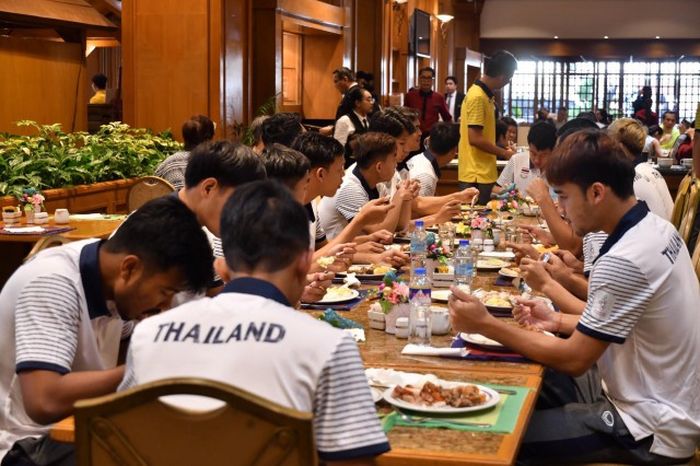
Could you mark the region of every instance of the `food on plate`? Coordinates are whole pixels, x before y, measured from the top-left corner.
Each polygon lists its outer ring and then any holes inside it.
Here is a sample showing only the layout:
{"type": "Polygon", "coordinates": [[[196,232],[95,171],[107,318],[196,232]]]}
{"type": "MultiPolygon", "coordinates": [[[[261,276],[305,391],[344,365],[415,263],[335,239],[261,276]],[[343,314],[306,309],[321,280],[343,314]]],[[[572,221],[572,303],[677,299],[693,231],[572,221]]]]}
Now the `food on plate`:
{"type": "Polygon", "coordinates": [[[336,258],[333,256],[325,256],[321,257],[316,261],[319,266],[325,270],[326,269],[331,265],[334,263],[336,258]]]}
{"type": "Polygon", "coordinates": [[[416,405],[437,407],[446,406],[457,408],[477,406],[483,404],[487,401],[487,396],[476,386],[469,384],[459,385],[451,388],[447,388],[427,381],[422,387],[415,387],[411,385],[404,386],[398,385],[394,388],[392,395],[394,398],[416,405]]]}
{"type": "Polygon", "coordinates": [[[461,236],[468,234],[471,230],[471,229],[468,225],[463,222],[459,222],[455,224],[455,233],[458,235],[463,235],[461,236]]]}
{"type": "Polygon", "coordinates": [[[516,267],[507,268],[509,267],[504,267],[499,270],[499,274],[505,277],[507,277],[516,278],[520,276],[520,269],[516,267]]]}
{"type": "Polygon", "coordinates": [[[550,247],[545,247],[544,245],[540,244],[536,244],[532,246],[534,247],[534,248],[538,253],[543,254],[549,252],[555,252],[559,250],[558,244],[550,247]]]}
{"type": "Polygon", "coordinates": [[[501,268],[506,267],[510,265],[510,263],[497,258],[488,258],[486,259],[479,259],[477,262],[477,268],[501,268]]]}
{"type": "Polygon", "coordinates": [[[474,294],[477,298],[481,300],[486,306],[504,308],[513,308],[513,296],[506,292],[492,291],[484,292],[486,291],[475,292],[474,294]]]}
{"type": "Polygon", "coordinates": [[[500,296],[492,296],[485,299],[484,304],[488,306],[499,307],[511,307],[512,305],[509,299],[504,298],[500,296]]]}
{"type": "Polygon", "coordinates": [[[384,275],[390,271],[395,270],[391,267],[386,265],[370,264],[356,264],[349,267],[348,272],[353,273],[360,275],[384,275]]]}
{"type": "Polygon", "coordinates": [[[355,296],[356,291],[344,286],[339,287],[331,287],[326,290],[326,294],[324,295],[323,300],[336,300],[350,298],[355,296]]]}

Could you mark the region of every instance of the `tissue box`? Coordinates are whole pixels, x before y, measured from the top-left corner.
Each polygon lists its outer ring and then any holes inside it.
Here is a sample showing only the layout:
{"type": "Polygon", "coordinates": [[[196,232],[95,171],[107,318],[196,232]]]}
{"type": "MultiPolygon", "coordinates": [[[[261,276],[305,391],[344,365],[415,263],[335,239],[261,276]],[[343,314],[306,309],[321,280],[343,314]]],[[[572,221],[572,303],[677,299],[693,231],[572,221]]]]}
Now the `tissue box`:
{"type": "Polygon", "coordinates": [[[2,218],[3,222],[7,225],[12,225],[20,223],[21,216],[21,212],[14,209],[6,209],[8,210],[3,210],[2,214],[2,218]]]}

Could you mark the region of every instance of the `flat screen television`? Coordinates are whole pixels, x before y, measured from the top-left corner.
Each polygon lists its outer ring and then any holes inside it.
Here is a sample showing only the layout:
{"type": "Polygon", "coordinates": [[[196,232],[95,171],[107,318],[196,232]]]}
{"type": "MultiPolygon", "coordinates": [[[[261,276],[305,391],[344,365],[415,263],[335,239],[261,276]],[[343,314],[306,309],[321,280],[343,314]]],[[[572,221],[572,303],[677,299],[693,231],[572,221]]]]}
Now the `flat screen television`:
{"type": "Polygon", "coordinates": [[[415,9],[413,15],[413,19],[411,23],[411,30],[409,35],[410,39],[411,51],[415,56],[421,57],[430,58],[431,17],[428,13],[418,9],[415,9]]]}

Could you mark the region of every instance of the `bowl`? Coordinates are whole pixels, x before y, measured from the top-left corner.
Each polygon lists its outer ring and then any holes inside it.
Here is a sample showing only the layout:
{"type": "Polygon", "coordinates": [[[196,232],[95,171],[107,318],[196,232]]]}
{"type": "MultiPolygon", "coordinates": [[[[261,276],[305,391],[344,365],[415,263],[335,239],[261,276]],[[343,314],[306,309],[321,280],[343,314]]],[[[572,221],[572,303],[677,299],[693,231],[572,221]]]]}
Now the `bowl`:
{"type": "Polygon", "coordinates": [[[658,166],[667,168],[672,166],[673,164],[673,159],[671,158],[659,158],[657,161],[658,166]]]}
{"type": "Polygon", "coordinates": [[[443,307],[431,306],[431,333],[434,335],[444,335],[450,332],[450,326],[449,313],[448,309],[443,307]]]}

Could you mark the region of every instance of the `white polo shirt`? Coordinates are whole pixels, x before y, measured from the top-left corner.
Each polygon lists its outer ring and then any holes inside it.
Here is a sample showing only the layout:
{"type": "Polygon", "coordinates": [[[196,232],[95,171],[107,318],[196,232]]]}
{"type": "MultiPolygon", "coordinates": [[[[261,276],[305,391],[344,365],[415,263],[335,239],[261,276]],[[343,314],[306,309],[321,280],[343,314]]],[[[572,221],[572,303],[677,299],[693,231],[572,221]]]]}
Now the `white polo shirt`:
{"type": "Polygon", "coordinates": [[[420,185],[420,190],[419,195],[425,197],[430,197],[435,196],[436,189],[441,172],[439,165],[431,153],[428,150],[411,158],[407,163],[410,178],[418,181],[420,185]]]}
{"type": "Polygon", "coordinates": [[[371,200],[388,195],[387,188],[384,184],[379,184],[373,189],[371,189],[355,163],[347,169],[341,186],[333,197],[324,197],[319,204],[318,213],[322,228],[325,232],[328,239],[332,240],[339,234],[357,214],[364,205],[371,200]]]}
{"type": "Polygon", "coordinates": [[[606,383],[608,396],[619,412],[635,441],[654,435],[650,452],[679,459],[692,456],[700,438],[700,405],[698,393],[700,382],[700,289],[686,246],[673,225],[650,212],[643,202],[639,202],[622,219],[603,245],[591,271],[587,304],[576,329],[588,336],[611,343],[597,362],[601,377],[606,383]]]}
{"type": "Polygon", "coordinates": [[[600,249],[608,237],[607,233],[600,231],[586,234],[583,238],[582,250],[583,254],[583,271],[585,276],[588,277],[592,268],[593,264],[599,253],[600,249]]]}
{"type": "Polygon", "coordinates": [[[316,244],[326,241],[326,235],[321,225],[318,213],[318,203],[314,200],[304,206],[309,220],[310,241],[312,249],[315,249],[316,244]]]}
{"type": "Polygon", "coordinates": [[[514,183],[519,192],[524,196],[527,192],[527,188],[531,181],[537,178],[543,178],[543,174],[540,169],[530,163],[529,151],[515,153],[508,161],[497,181],[497,184],[502,187],[506,187],[514,183]]]}
{"type": "MultiPolygon", "coordinates": [[[[292,308],[280,290],[268,282],[247,277],[230,281],[218,296],[189,303],[143,321],[135,330],[131,341],[125,378],[119,389],[171,377],[201,377],[232,385],[287,407],[313,413],[315,442],[319,456],[323,461],[346,460],[366,456],[376,456],[389,450],[388,442],[379,422],[355,341],[351,336],[292,308]]],[[[176,401],[190,408],[212,408],[211,400],[189,398],[176,401]]]]}
{"type": "Polygon", "coordinates": [[[103,295],[99,263],[99,240],[90,239],[44,250],[15,271],[0,293],[0,398],[3,402],[0,411],[0,458],[4,457],[15,441],[28,437],[36,437],[47,433],[49,426],[38,425],[28,417],[23,404],[17,373],[26,370],[46,370],[64,374],[71,372],[103,370],[116,367],[120,341],[133,327],[124,323],[115,310],[113,303],[107,303],[103,295]]]}
{"type": "Polygon", "coordinates": [[[674,205],[667,183],[663,177],[651,164],[645,163],[640,163],[635,166],[634,190],[635,196],[638,200],[644,201],[652,212],[666,220],[670,221],[674,205]]]}

